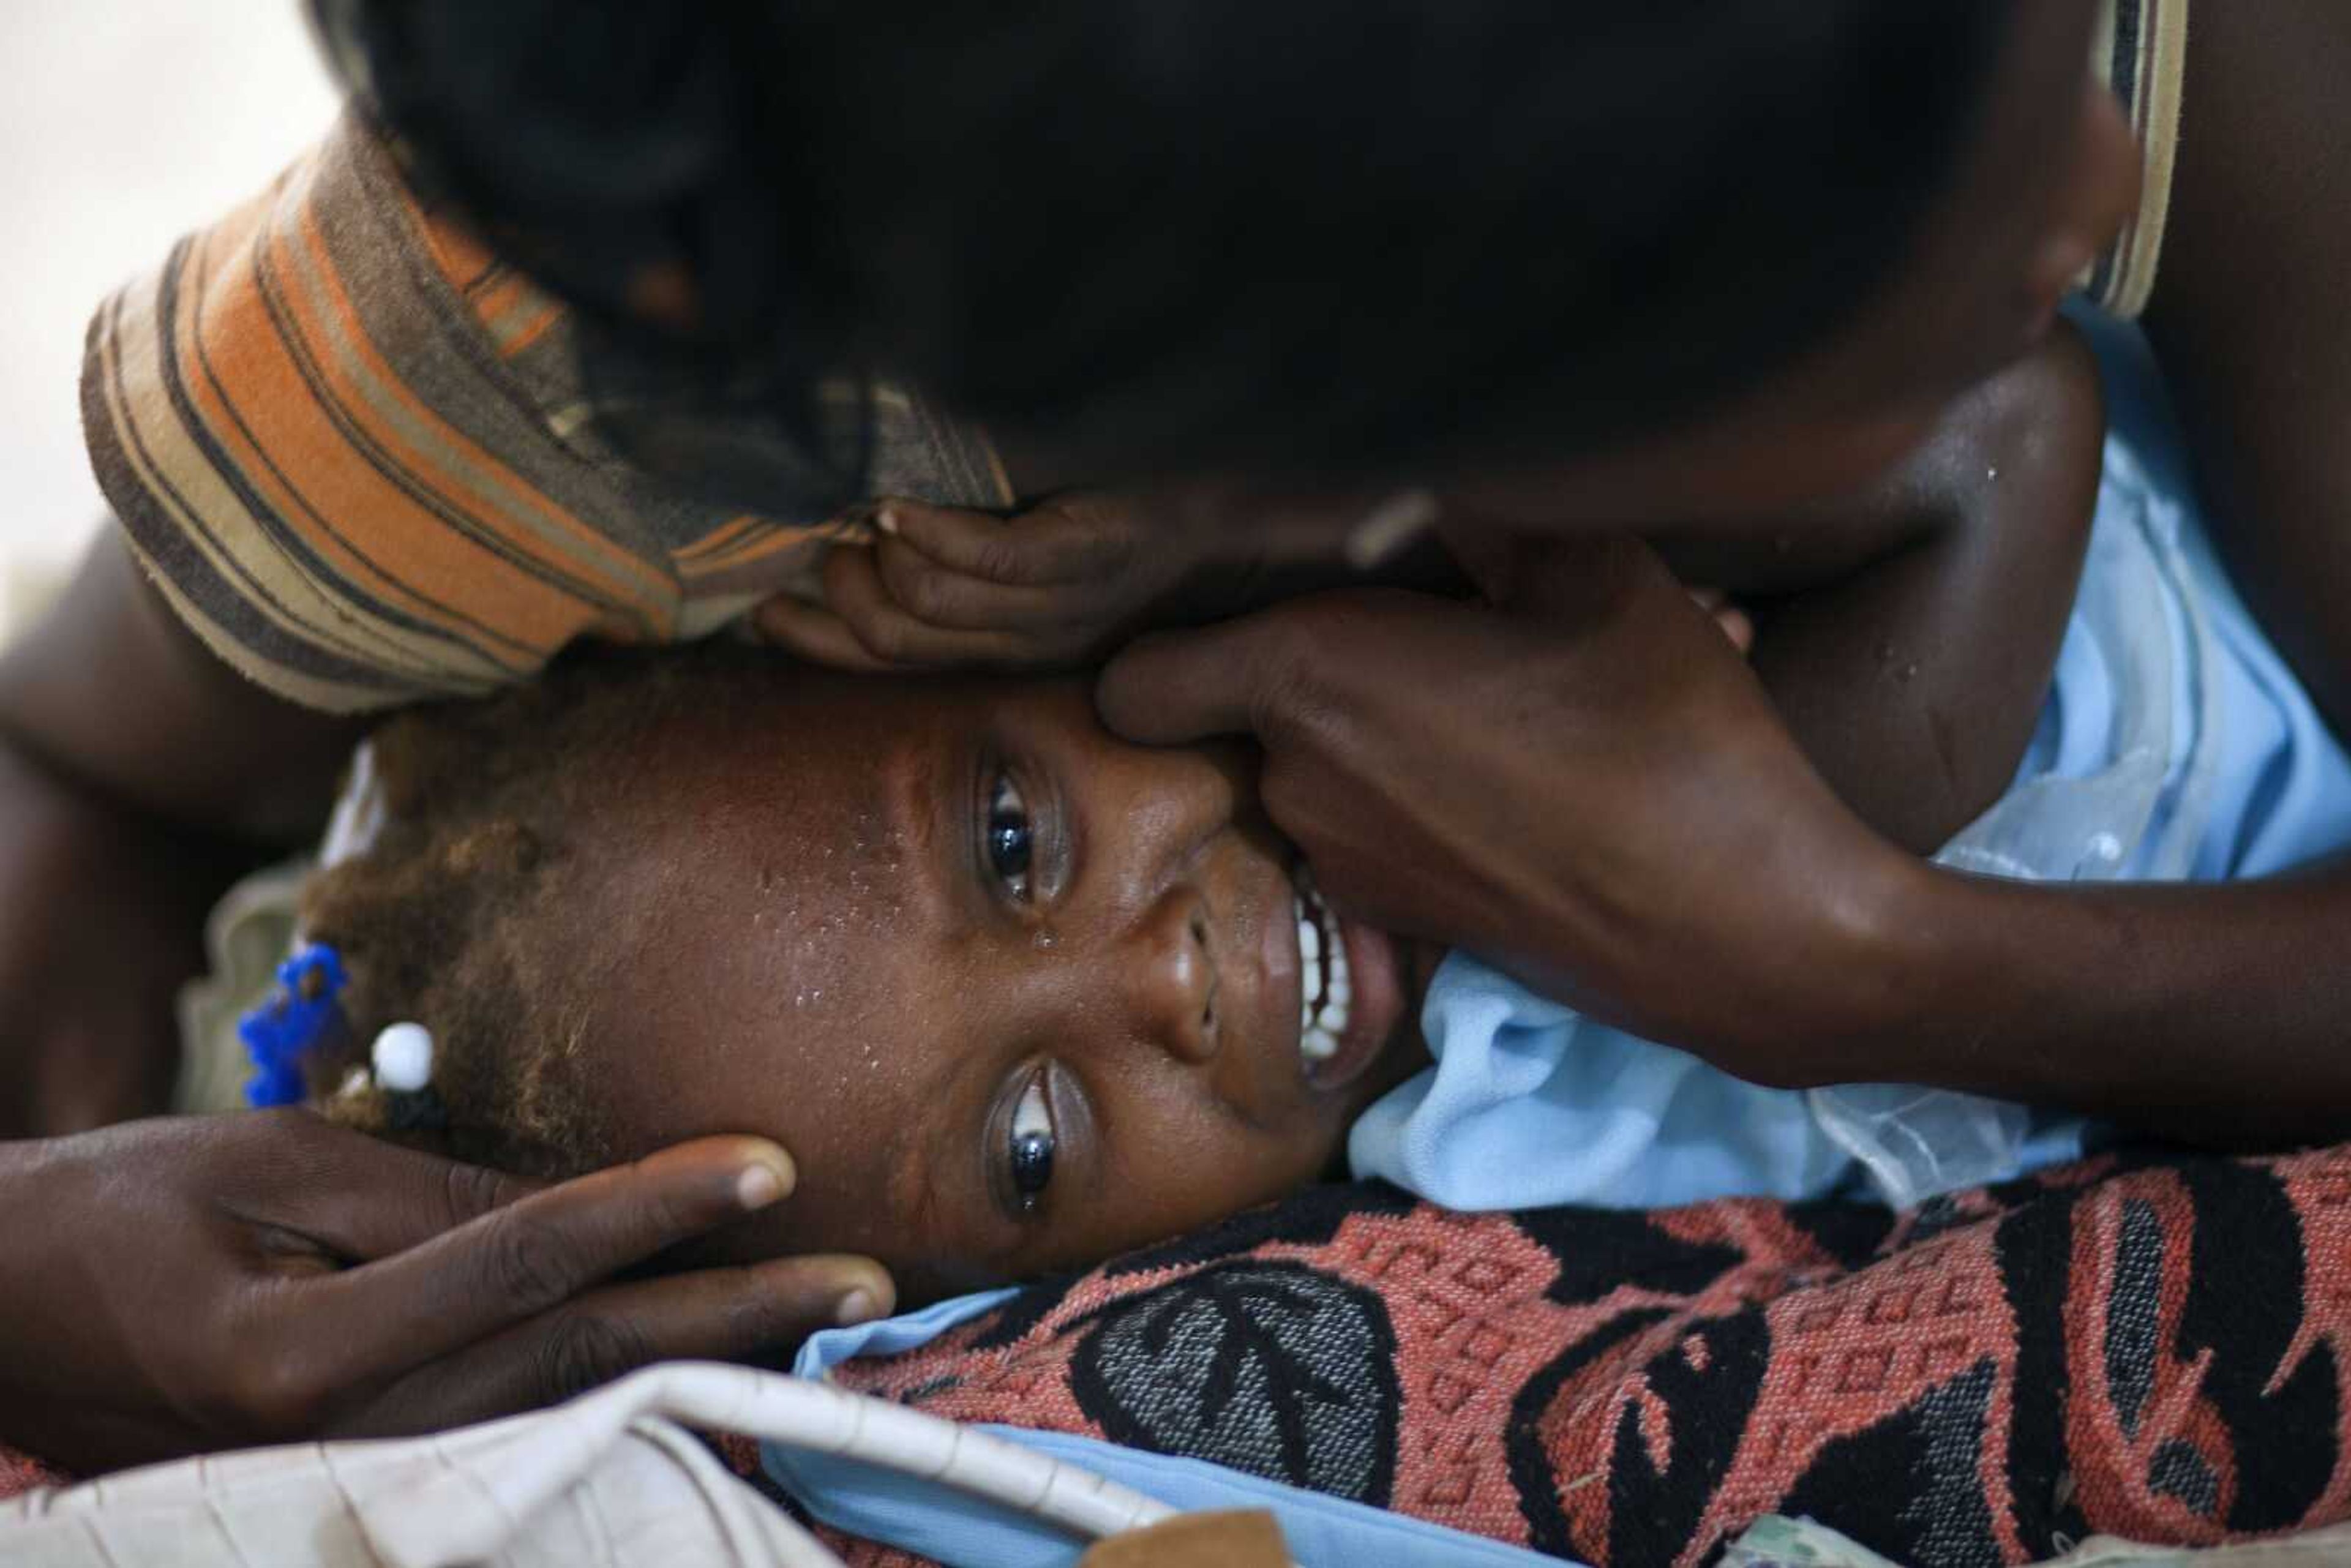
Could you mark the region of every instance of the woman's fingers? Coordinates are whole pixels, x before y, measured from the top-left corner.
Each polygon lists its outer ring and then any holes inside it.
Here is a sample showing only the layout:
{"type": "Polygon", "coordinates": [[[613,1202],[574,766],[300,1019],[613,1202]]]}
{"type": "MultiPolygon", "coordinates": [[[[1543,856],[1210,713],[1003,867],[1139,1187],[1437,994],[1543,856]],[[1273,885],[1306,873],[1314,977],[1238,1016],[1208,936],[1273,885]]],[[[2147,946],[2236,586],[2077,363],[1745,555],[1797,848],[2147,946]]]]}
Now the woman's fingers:
{"type": "Polygon", "coordinates": [[[1756,628],[1750,615],[1730,601],[1727,591],[1719,588],[1704,585],[1685,585],[1693,601],[1712,619],[1717,626],[1743,657],[1751,652],[1756,628]]]}
{"type": "Polygon", "coordinates": [[[277,1330],[291,1342],[314,1341],[316,1359],[339,1366],[343,1384],[375,1380],[421,1365],[559,1306],[620,1270],[782,1199],[791,1189],[796,1175],[785,1151],[763,1138],[703,1138],[517,1199],[408,1249],[341,1273],[291,1284],[281,1298],[293,1310],[277,1330]]]}
{"type": "Polygon", "coordinates": [[[898,538],[921,554],[955,572],[1000,585],[1039,587],[1103,580],[1118,577],[1131,562],[1142,533],[1122,504],[1099,497],[1079,494],[1051,498],[1009,520],[989,514],[893,497],[879,504],[874,526],[883,536],[898,538]]]}
{"type": "Polygon", "coordinates": [[[897,603],[883,586],[871,549],[834,549],[823,566],[825,601],[867,653],[891,665],[928,665],[1019,662],[1011,639],[1006,633],[965,632],[931,626],[897,603]]]}
{"type": "Polygon", "coordinates": [[[867,658],[883,667],[963,665],[1024,667],[1066,656],[1049,637],[1008,631],[963,631],[930,625],[896,602],[883,581],[871,548],[835,548],[822,567],[826,604],[867,658]]]}
{"type": "Polygon", "coordinates": [[[287,1109],[258,1113],[254,1121],[276,1123],[274,1136],[280,1161],[216,1197],[234,1211],[277,1232],[315,1242],[326,1260],[370,1261],[404,1251],[542,1189],[544,1183],[402,1146],[333,1125],[306,1110],[287,1109]]]}
{"type": "Polygon", "coordinates": [[[871,509],[872,542],[836,543],[821,563],[822,612],[789,600],[773,600],[755,612],[754,624],[763,635],[808,658],[841,668],[862,670],[961,665],[1019,668],[1071,664],[1094,655],[1183,576],[1168,550],[1143,551],[1149,531],[1131,503],[1112,497],[1074,494],[1051,499],[1012,519],[895,497],[871,509]]]}
{"type": "Polygon", "coordinates": [[[365,1420],[389,1399],[414,1423],[493,1414],[569,1393],[591,1375],[667,1354],[746,1354],[841,1320],[852,1294],[863,1294],[849,1315],[889,1310],[890,1280],[870,1259],[810,1258],[613,1285],[612,1275],[787,1196],[795,1175],[782,1149],[755,1137],[702,1138],[626,1166],[532,1192],[471,1166],[392,1147],[299,1112],[164,1119],[5,1148],[11,1273],[0,1291],[0,1389],[14,1431],[37,1433],[45,1455],[92,1471],[183,1454],[299,1439],[365,1420]],[[354,1219],[370,1206],[389,1218],[354,1219]]]}
{"type": "Polygon", "coordinates": [[[871,1260],[852,1256],[814,1255],[609,1286],[594,1291],[407,1375],[337,1424],[341,1436],[392,1436],[436,1430],[557,1403],[654,1362],[679,1359],[748,1360],[798,1343],[814,1332],[888,1314],[895,1296],[887,1272],[871,1260]]]}
{"type": "Polygon", "coordinates": [[[783,648],[808,662],[831,668],[864,673],[884,673],[896,667],[869,652],[840,616],[827,607],[778,595],[759,606],[753,615],[753,628],[762,639],[783,648]]]}
{"type": "Polygon", "coordinates": [[[1081,611],[1089,598],[1081,589],[1004,584],[967,574],[928,557],[901,538],[885,537],[876,541],[872,552],[876,573],[892,601],[921,622],[935,628],[972,631],[1034,631],[1058,628],[1072,620],[1072,600],[1081,611]]]}

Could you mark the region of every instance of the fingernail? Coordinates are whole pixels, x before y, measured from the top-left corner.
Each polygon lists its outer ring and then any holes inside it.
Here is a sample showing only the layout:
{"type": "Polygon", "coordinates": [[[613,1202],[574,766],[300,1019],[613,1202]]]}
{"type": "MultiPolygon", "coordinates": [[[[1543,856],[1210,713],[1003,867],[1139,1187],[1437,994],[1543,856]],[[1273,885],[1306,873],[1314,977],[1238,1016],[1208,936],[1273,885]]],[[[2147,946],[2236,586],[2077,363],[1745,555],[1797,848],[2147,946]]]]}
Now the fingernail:
{"type": "Polygon", "coordinates": [[[879,533],[895,537],[899,531],[899,519],[895,510],[885,505],[875,513],[872,525],[879,533]]]}
{"type": "Polygon", "coordinates": [[[783,1173],[768,1163],[754,1163],[744,1167],[737,1176],[736,1189],[738,1202],[745,1210],[758,1210],[778,1202],[787,1194],[789,1187],[783,1173]]]}
{"type": "Polygon", "coordinates": [[[847,1327],[868,1322],[883,1315],[882,1307],[875,1294],[868,1289],[861,1287],[851,1291],[841,1297],[836,1307],[835,1321],[839,1326],[847,1327]]]}
{"type": "Polygon", "coordinates": [[[1368,570],[1385,561],[1433,526],[1442,511],[1435,494],[1427,489],[1416,487],[1395,492],[1378,504],[1355,525],[1343,540],[1343,551],[1350,565],[1360,570],[1368,570]]]}

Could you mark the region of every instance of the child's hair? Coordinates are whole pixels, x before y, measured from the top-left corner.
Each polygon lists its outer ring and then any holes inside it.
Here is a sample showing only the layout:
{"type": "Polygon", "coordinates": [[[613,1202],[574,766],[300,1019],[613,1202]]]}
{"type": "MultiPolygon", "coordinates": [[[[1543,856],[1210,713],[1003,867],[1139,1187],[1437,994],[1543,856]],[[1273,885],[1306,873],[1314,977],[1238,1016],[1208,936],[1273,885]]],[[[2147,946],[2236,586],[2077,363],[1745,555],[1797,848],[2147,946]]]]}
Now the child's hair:
{"type": "Polygon", "coordinates": [[[364,851],[319,873],[304,892],[299,921],[306,938],[336,948],[350,977],[340,998],[343,1029],[318,1050],[308,1078],[337,1120],[502,1168],[553,1177],[591,1168],[611,1159],[609,1137],[574,1061],[590,1020],[578,973],[563,965],[559,933],[575,915],[562,906],[565,861],[577,852],[583,770],[624,755],[679,702],[694,672],[740,660],[732,650],[701,650],[656,658],[608,653],[565,662],[538,684],[489,700],[416,710],[391,719],[370,738],[371,787],[379,790],[382,821],[364,851]],[[403,1116],[401,1098],[374,1089],[340,1092],[382,1028],[397,1021],[421,1022],[434,1035],[433,1116],[403,1116]]]}

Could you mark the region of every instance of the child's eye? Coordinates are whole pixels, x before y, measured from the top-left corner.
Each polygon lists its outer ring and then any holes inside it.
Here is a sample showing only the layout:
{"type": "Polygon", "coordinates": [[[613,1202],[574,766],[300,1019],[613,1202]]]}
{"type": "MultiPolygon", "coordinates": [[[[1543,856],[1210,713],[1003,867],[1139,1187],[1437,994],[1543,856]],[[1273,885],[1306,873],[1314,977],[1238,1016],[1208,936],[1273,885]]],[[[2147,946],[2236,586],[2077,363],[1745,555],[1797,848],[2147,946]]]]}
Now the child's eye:
{"type": "Polygon", "coordinates": [[[1056,1137],[1046,1075],[1041,1070],[1030,1078],[1015,1107],[1010,1125],[1009,1145],[1010,1187],[1022,1212],[1034,1212],[1051,1178],[1056,1145],[1056,1137]]]}
{"type": "Polygon", "coordinates": [[[1013,897],[1025,901],[1030,896],[1030,868],[1032,851],[1032,830],[1025,800],[1008,776],[998,775],[989,795],[985,829],[986,851],[989,863],[1013,897]]]}

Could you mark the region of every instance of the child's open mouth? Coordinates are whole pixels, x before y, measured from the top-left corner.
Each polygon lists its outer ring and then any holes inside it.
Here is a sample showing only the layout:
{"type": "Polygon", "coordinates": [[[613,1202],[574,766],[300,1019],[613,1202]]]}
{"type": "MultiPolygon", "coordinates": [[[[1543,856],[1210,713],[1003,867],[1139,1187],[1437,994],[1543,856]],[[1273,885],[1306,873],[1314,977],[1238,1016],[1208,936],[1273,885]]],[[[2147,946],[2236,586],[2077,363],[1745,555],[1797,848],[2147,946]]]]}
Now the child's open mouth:
{"type": "Polygon", "coordinates": [[[1315,887],[1310,871],[1301,862],[1293,872],[1293,902],[1300,953],[1300,1051],[1306,1078],[1316,1089],[1341,1088],[1372,1065],[1393,1029],[1403,998],[1395,943],[1384,933],[1357,922],[1342,920],[1329,908],[1315,887]]]}

